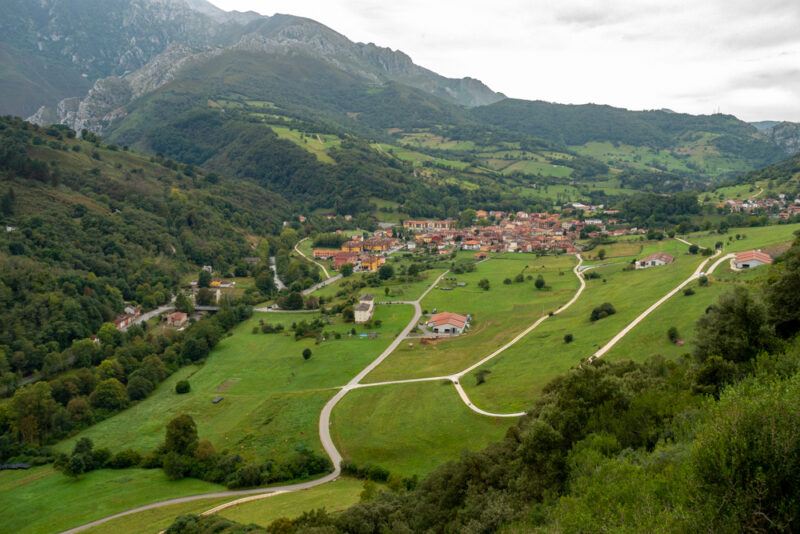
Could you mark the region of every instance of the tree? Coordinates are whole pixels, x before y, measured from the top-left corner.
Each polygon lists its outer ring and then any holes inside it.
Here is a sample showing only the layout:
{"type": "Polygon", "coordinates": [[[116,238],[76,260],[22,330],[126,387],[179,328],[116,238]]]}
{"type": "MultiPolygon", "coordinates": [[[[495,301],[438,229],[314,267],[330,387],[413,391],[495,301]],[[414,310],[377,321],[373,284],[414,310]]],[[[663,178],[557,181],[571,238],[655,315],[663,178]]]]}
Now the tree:
{"type": "Polygon", "coordinates": [[[201,270],[198,277],[198,288],[209,288],[212,280],[212,274],[206,270],[201,270]]]}
{"type": "Polygon", "coordinates": [[[388,280],[394,276],[394,269],[390,264],[385,264],[380,267],[378,271],[378,275],[381,280],[388,280]]]}
{"type": "Polygon", "coordinates": [[[607,317],[616,313],[615,309],[611,303],[606,302],[600,306],[593,309],[590,316],[590,321],[594,322],[603,318],[607,317]]]}
{"type": "Polygon", "coordinates": [[[167,425],[164,446],[165,452],[173,452],[179,455],[192,455],[197,447],[198,443],[198,435],[196,425],[192,417],[187,414],[181,414],[172,419],[167,425]]]}
{"type": "Polygon", "coordinates": [[[505,285],[509,285],[512,284],[512,280],[509,278],[505,278],[503,281],[503,282],[505,285]]]}
{"type": "Polygon", "coordinates": [[[691,244],[688,250],[690,254],[697,254],[699,251],[699,246],[695,244],[691,244]]]}
{"type": "Polygon", "coordinates": [[[540,289],[544,288],[545,284],[545,280],[541,274],[539,274],[536,279],[534,284],[536,288],[536,289],[540,289]]]}
{"type": "Polygon", "coordinates": [[[312,350],[311,352],[310,348],[306,348],[302,351],[302,355],[304,360],[308,360],[310,359],[312,355],[312,350]]]}
{"type": "Polygon", "coordinates": [[[15,193],[12,187],[9,187],[5,194],[0,198],[0,211],[3,215],[8,216],[13,215],[14,211],[14,206],[16,198],[15,193]]]}
{"type": "Polygon", "coordinates": [[[104,323],[99,330],[97,336],[101,343],[104,345],[115,347],[121,342],[121,334],[112,323],[104,323]]]}
{"type": "Polygon", "coordinates": [[[57,403],[52,396],[51,386],[44,380],[33,384],[24,386],[16,391],[10,403],[11,426],[19,432],[24,442],[31,443],[38,443],[41,436],[49,431],[51,427],[51,421],[57,407],[57,403]]]}
{"type": "Polygon", "coordinates": [[[598,259],[602,260],[601,261],[605,259],[606,255],[606,250],[602,248],[598,250],[597,255],[598,259]]]}
{"type": "Polygon", "coordinates": [[[86,465],[83,457],[78,455],[74,455],[69,458],[68,462],[64,465],[63,470],[64,474],[70,477],[77,479],[81,473],[85,472],[86,468],[86,465]]]}
{"type": "Polygon", "coordinates": [[[274,278],[274,274],[271,269],[264,269],[255,279],[255,286],[264,296],[271,296],[275,292],[276,288],[274,278]]]}
{"type": "Polygon", "coordinates": [[[765,300],[768,306],[768,316],[770,323],[774,325],[777,335],[783,338],[790,338],[800,330],[800,239],[793,244],[793,246],[772,267],[765,289],[765,300]]]}
{"type": "Polygon", "coordinates": [[[489,280],[484,278],[485,279],[481,279],[478,283],[478,287],[486,291],[490,290],[490,284],[489,280]]]}
{"type": "Polygon", "coordinates": [[[353,264],[349,263],[346,263],[341,266],[339,270],[340,270],[341,275],[344,277],[348,277],[352,275],[353,273],[354,268],[353,264]]]}
{"type": "Polygon", "coordinates": [[[574,338],[573,334],[566,334],[563,339],[564,339],[564,343],[568,344],[572,342],[574,339],[574,338]]]}
{"type": "Polygon", "coordinates": [[[476,217],[476,210],[472,209],[466,209],[461,212],[459,219],[459,226],[462,228],[470,227],[474,224],[476,217]]]}
{"type": "Polygon", "coordinates": [[[199,289],[196,295],[195,299],[197,306],[205,306],[212,305],[214,301],[214,293],[209,289],[204,287],[199,289]]]}
{"type": "Polygon", "coordinates": [[[92,406],[110,410],[114,410],[122,408],[127,405],[127,392],[124,385],[120,381],[115,378],[111,378],[100,382],[91,394],[89,398],[92,406]]]}
{"type": "Polygon", "coordinates": [[[132,377],[129,381],[126,389],[129,399],[134,401],[146,398],[152,391],[154,386],[150,381],[142,376],[138,375],[132,377]]]}
{"type": "Polygon", "coordinates": [[[177,310],[186,313],[190,315],[194,312],[194,307],[190,299],[189,300],[183,292],[179,292],[176,298],[175,305],[177,310]]]}
{"type": "Polygon", "coordinates": [[[524,282],[525,278],[523,274],[521,273],[519,273],[519,274],[515,276],[514,280],[516,283],[520,283],[524,282]]]}
{"type": "Polygon", "coordinates": [[[302,295],[298,292],[292,292],[282,300],[280,304],[280,308],[287,310],[300,310],[304,308],[304,303],[302,295]]]}
{"type": "Polygon", "coordinates": [[[189,392],[191,388],[190,383],[186,380],[181,380],[176,383],[175,390],[177,394],[184,394],[189,392]]]}
{"type": "Polygon", "coordinates": [[[208,355],[210,351],[208,343],[204,337],[199,337],[191,336],[186,339],[183,344],[181,355],[184,359],[194,362],[204,358],[208,355]]]}
{"type": "Polygon", "coordinates": [[[753,298],[749,291],[742,287],[738,287],[720,296],[716,303],[707,309],[706,313],[697,321],[695,329],[695,355],[702,361],[714,354],[732,362],[743,362],[751,360],[760,352],[774,346],[774,338],[767,321],[766,309],[762,303],[753,298]]]}
{"type": "Polygon", "coordinates": [[[673,326],[669,328],[667,332],[667,336],[670,342],[674,344],[678,341],[679,337],[678,329],[674,326],[673,326]]]}

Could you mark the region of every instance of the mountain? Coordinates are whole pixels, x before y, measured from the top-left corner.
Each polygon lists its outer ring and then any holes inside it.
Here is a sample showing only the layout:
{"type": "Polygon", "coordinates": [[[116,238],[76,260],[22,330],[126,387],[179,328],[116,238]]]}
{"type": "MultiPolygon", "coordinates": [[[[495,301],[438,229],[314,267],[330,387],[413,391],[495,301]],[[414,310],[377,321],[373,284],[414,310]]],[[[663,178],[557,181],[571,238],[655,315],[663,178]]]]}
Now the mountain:
{"type": "Polygon", "coordinates": [[[800,153],[800,123],[784,122],[779,122],[762,131],[764,135],[783,150],[786,154],[791,155],[800,153]]]}
{"type": "Polygon", "coordinates": [[[759,131],[763,131],[768,130],[773,127],[780,123],[782,121],[759,121],[755,122],[751,122],[750,124],[757,128],[759,131]]]}
{"type": "Polygon", "coordinates": [[[197,52],[222,49],[236,45],[284,50],[303,50],[375,83],[395,80],[420,88],[454,103],[469,105],[487,104],[503,98],[475,79],[448,79],[416,65],[405,54],[370,44],[354,43],[323,25],[307,19],[285,15],[266,17],[254,13],[224,12],[204,0],[43,0],[35,3],[25,0],[6,0],[0,9],[0,85],[6,90],[0,112],[26,116],[31,115],[43,105],[53,109],[62,98],[84,96],[87,85],[109,76],[120,77],[140,69],[177,42],[197,52]],[[42,73],[56,71],[57,76],[47,75],[48,84],[39,82],[42,73]],[[21,64],[13,58],[31,58],[29,64],[21,64]]]}

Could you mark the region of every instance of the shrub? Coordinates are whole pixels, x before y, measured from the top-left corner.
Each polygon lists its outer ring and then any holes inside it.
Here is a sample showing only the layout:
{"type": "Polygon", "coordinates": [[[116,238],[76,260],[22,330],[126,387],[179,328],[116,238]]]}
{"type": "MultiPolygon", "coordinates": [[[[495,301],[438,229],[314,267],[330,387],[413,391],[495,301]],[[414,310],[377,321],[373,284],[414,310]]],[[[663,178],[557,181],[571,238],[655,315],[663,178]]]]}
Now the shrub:
{"type": "Polygon", "coordinates": [[[690,296],[695,294],[695,293],[694,289],[690,288],[686,288],[683,293],[686,296],[690,296]]]}
{"type": "Polygon", "coordinates": [[[175,388],[176,393],[179,394],[184,394],[189,392],[190,390],[190,383],[186,380],[182,380],[178,382],[177,381],[175,388]]]}
{"type": "Polygon", "coordinates": [[[574,338],[573,334],[566,334],[563,339],[565,340],[563,341],[567,344],[571,343],[574,339],[574,338]]]}
{"type": "Polygon", "coordinates": [[[308,360],[310,359],[312,355],[312,351],[308,348],[307,348],[302,351],[302,355],[304,360],[308,360]]]}
{"type": "Polygon", "coordinates": [[[671,343],[675,343],[677,342],[679,338],[679,334],[677,329],[674,325],[668,329],[667,334],[668,339],[671,343]]]}
{"type": "Polygon", "coordinates": [[[112,469],[123,469],[137,466],[142,462],[142,458],[141,454],[134,450],[128,449],[119,452],[105,463],[106,466],[112,469]]]}
{"type": "Polygon", "coordinates": [[[616,313],[615,309],[611,303],[606,302],[600,306],[593,309],[590,316],[590,321],[594,322],[601,319],[616,313]]]}

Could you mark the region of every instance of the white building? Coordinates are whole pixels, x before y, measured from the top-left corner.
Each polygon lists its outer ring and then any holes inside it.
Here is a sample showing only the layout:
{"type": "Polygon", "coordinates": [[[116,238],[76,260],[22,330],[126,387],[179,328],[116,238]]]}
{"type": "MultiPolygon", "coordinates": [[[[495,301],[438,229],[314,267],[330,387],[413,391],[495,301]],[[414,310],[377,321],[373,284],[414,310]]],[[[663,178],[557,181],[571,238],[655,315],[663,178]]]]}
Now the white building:
{"type": "Polygon", "coordinates": [[[354,308],[354,319],[356,324],[365,324],[373,318],[375,303],[374,305],[374,296],[370,294],[365,294],[360,296],[358,304],[354,308]]]}

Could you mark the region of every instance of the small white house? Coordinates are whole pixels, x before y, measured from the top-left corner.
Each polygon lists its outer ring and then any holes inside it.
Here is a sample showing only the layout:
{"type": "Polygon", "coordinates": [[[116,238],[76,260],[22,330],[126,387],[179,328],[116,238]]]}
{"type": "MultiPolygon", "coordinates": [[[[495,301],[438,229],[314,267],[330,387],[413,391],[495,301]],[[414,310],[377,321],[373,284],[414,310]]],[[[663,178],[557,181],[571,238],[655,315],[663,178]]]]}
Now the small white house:
{"type": "Polygon", "coordinates": [[[662,252],[658,252],[647,257],[639,261],[637,261],[636,266],[637,269],[650,268],[648,267],[661,266],[666,265],[674,262],[675,258],[668,254],[662,252]]]}
{"type": "Polygon", "coordinates": [[[372,319],[374,312],[374,296],[370,294],[365,294],[360,296],[358,304],[354,308],[354,319],[356,324],[364,324],[372,319]]]}

